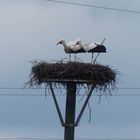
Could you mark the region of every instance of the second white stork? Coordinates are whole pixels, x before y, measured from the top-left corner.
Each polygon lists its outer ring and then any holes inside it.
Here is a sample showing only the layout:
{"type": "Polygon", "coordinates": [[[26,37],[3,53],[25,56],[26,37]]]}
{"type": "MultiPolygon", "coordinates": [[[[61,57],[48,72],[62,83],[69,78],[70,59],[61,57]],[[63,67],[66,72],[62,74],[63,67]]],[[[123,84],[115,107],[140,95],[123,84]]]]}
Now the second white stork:
{"type": "Polygon", "coordinates": [[[93,62],[93,53],[96,53],[94,52],[98,53],[94,60],[94,62],[95,62],[101,51],[102,52],[106,52],[106,49],[104,45],[103,44],[106,39],[104,38],[102,42],[100,43],[92,42],[84,43],[80,40],[77,41],[75,45],[78,45],[86,51],[84,52],[91,52],[92,53],[92,57],[91,62],[93,62]]]}

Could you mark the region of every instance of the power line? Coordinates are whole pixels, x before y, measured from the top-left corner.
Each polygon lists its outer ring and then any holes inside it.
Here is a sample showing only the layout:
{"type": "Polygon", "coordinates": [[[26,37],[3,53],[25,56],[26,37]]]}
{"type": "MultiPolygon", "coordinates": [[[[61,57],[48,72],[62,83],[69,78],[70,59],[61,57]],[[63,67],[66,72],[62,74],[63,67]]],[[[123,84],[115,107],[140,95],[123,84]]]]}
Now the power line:
{"type": "Polygon", "coordinates": [[[20,93],[0,93],[0,96],[28,96],[26,97],[33,96],[45,96],[43,97],[47,96],[51,96],[47,94],[48,95],[44,94],[29,94],[31,93],[27,94],[23,93],[24,94],[20,93]]]}
{"type": "MultiPolygon", "coordinates": [[[[44,94],[46,93],[42,94],[32,94],[28,93],[30,94],[20,93],[0,93],[0,96],[8,96],[6,97],[13,96],[17,96],[21,97],[19,96],[32,97],[32,96],[35,97],[48,97],[53,95],[49,94],[44,94]]],[[[140,93],[125,93],[127,94],[124,93],[122,94],[98,94],[100,95],[96,94],[92,94],[91,96],[97,96],[95,97],[106,96],[119,97],[123,96],[121,97],[125,96],[124,97],[128,96],[137,97],[135,96],[140,96],[140,93]]],[[[66,94],[56,94],[56,96],[62,97],[66,96],[66,94]]],[[[84,96],[85,95],[86,97],[86,94],[82,95],[84,94],[79,94],[75,96],[84,96]]]]}
{"type": "MultiPolygon", "coordinates": [[[[24,88],[24,87],[0,87],[0,90],[43,90],[46,89],[46,88],[42,88],[42,87],[31,87],[31,88],[24,88]]],[[[118,90],[140,90],[140,87],[118,87],[116,89],[118,89],[118,90]]],[[[61,89],[65,89],[65,88],[61,88],[61,89]]],[[[54,88],[57,89],[57,87],[54,88]]],[[[48,89],[48,88],[47,88],[48,89]]]]}
{"type": "MultiPolygon", "coordinates": [[[[12,87],[0,87],[0,96],[10,97],[11,96],[17,96],[21,97],[19,96],[32,97],[47,97],[52,96],[49,91],[46,91],[46,88],[35,88],[37,87],[32,88],[28,88],[12,87]],[[38,90],[42,92],[43,89],[44,93],[29,93],[31,90],[35,90],[39,91],[38,90]],[[19,91],[21,91],[21,90],[25,92],[29,91],[28,92],[28,93],[19,93],[19,91]],[[16,89],[18,92],[18,93],[13,93],[16,89]],[[6,93],[8,89],[8,92],[10,89],[10,93],[6,93]]],[[[119,97],[123,96],[121,97],[125,96],[123,97],[129,96],[133,97],[140,96],[140,93],[126,93],[118,94],[120,93],[112,94],[106,93],[98,94],[98,91],[97,94],[92,94],[92,96],[110,96],[110,95],[114,97],[119,97]]],[[[120,90],[129,90],[134,91],[132,90],[139,91],[140,89],[140,87],[119,87],[121,88],[117,88],[117,93],[119,89],[120,90]]],[[[61,97],[63,96],[66,96],[66,94],[62,93],[62,90],[61,93],[60,92],[55,95],[61,97]]],[[[77,96],[83,96],[83,94],[77,94],[77,96]]],[[[58,88],[54,87],[57,89],[60,89],[58,88]]],[[[47,89],[49,90],[48,86],[47,89]]],[[[63,90],[64,88],[61,89],[63,90]]],[[[86,94],[85,95],[86,97],[86,94]]]]}
{"type": "MultiPolygon", "coordinates": [[[[78,138],[74,140],[139,140],[140,138],[122,138],[124,139],[120,138],[78,138]]],[[[0,140],[2,139],[3,140],[63,140],[63,138],[12,138],[8,137],[10,138],[0,138],[0,140]]]]}
{"type": "Polygon", "coordinates": [[[0,138],[0,140],[2,139],[3,140],[62,140],[62,138],[0,138]]]}
{"type": "MultiPolygon", "coordinates": [[[[25,139],[32,140],[63,140],[63,138],[0,138],[0,140],[2,139],[3,140],[27,140],[25,139]]],[[[136,138],[132,139],[131,137],[131,139],[125,138],[121,139],[123,138],[110,138],[112,139],[108,138],[89,138],[85,139],[87,138],[82,139],[84,138],[79,138],[75,140],[98,140],[96,139],[101,140],[140,140],[138,138],[134,139],[136,138]]]]}
{"type": "Polygon", "coordinates": [[[46,0],[46,1],[58,3],[65,4],[73,5],[78,6],[87,7],[92,8],[96,8],[101,9],[114,11],[125,12],[129,13],[140,14],[140,11],[132,10],[122,9],[118,8],[106,7],[104,6],[92,5],[80,3],[70,2],[55,0],[46,0]]]}

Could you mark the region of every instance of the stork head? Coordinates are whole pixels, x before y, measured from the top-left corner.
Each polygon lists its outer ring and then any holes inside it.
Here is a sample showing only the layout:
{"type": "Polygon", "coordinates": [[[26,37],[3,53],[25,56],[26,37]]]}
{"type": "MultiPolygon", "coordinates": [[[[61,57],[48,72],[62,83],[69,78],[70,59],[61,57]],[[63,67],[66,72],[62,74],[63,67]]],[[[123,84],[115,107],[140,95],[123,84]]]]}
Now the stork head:
{"type": "Polygon", "coordinates": [[[56,45],[63,44],[64,40],[65,39],[61,39],[60,41],[56,43],[56,45]]]}

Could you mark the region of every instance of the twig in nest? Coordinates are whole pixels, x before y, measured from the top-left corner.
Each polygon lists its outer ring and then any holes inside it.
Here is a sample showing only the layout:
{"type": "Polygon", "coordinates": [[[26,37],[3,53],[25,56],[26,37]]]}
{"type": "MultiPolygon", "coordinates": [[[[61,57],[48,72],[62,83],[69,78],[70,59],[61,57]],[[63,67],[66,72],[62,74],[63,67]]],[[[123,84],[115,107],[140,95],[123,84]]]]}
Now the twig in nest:
{"type": "Polygon", "coordinates": [[[88,102],[89,114],[89,124],[91,121],[91,114],[92,116],[91,112],[92,114],[91,110],[90,103],[88,102]]]}

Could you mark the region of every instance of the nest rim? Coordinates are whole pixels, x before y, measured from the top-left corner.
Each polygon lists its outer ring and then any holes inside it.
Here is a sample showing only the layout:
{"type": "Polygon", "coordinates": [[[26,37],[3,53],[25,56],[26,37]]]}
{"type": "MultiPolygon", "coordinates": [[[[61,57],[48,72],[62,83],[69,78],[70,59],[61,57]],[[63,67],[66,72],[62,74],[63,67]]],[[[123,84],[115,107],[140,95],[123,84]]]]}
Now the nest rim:
{"type": "MultiPolygon", "coordinates": [[[[110,66],[106,65],[106,66],[104,65],[95,63],[95,64],[80,62],[55,62],[51,63],[44,61],[35,61],[35,62],[31,64],[33,64],[30,76],[30,82],[29,80],[28,85],[30,85],[30,87],[37,86],[39,86],[43,84],[44,83],[46,84],[51,83],[66,84],[71,82],[79,85],[83,85],[85,84],[90,85],[94,85],[97,89],[101,89],[100,90],[109,88],[112,89],[116,88],[117,81],[116,79],[116,75],[119,73],[116,70],[111,68],[110,66]],[[34,72],[35,68],[39,68],[40,73],[45,73],[43,74],[47,73],[48,68],[52,66],[52,65],[57,66],[64,66],[65,68],[66,69],[69,64],[76,66],[78,66],[77,65],[81,67],[82,66],[86,66],[98,68],[101,73],[101,74],[97,71],[99,77],[101,77],[101,79],[97,79],[97,81],[94,79],[85,79],[85,76],[82,80],[82,78],[78,79],[68,78],[68,79],[64,77],[55,77],[55,76],[50,78],[50,77],[45,78],[45,76],[43,79],[39,80],[34,72]],[[104,76],[108,75],[109,73],[109,77],[104,81],[102,81],[100,80],[105,77],[104,76]],[[40,71],[43,70],[43,67],[46,69],[42,72],[40,71]],[[103,71],[100,70],[103,68],[103,71]],[[101,75],[104,74],[103,76],[101,75]],[[106,72],[107,70],[107,74],[106,72]],[[111,78],[110,76],[111,74],[111,78]],[[41,68],[42,66],[42,69],[41,68]]],[[[62,73],[64,72],[64,68],[61,72],[62,73]]],[[[57,70],[55,71],[54,69],[52,70],[56,72],[57,70]]],[[[59,71],[61,69],[60,67],[59,71]]]]}

